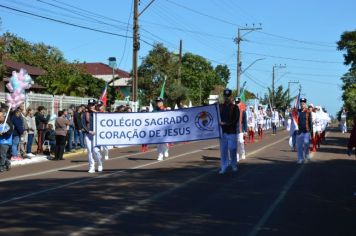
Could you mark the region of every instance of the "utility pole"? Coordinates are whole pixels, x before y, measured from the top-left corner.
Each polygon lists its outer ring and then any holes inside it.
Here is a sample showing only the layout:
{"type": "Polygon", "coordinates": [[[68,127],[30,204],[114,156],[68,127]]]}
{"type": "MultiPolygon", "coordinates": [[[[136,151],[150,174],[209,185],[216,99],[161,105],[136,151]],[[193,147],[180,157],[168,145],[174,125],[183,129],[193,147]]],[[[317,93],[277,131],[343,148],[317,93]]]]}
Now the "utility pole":
{"type": "Polygon", "coordinates": [[[300,82],[298,81],[289,81],[288,84],[288,103],[290,99],[290,84],[297,84],[300,82]]]}
{"type": "Polygon", "coordinates": [[[135,104],[137,100],[138,78],[138,71],[137,67],[138,61],[138,52],[140,48],[139,38],[138,31],[139,28],[138,23],[138,4],[139,0],[134,0],[134,5],[133,24],[133,62],[132,69],[133,73],[132,90],[132,99],[135,104]]]}
{"type": "Polygon", "coordinates": [[[286,68],[286,65],[273,65],[272,76],[272,99],[271,97],[272,106],[274,106],[274,101],[275,91],[274,87],[275,81],[275,68],[278,68],[283,69],[281,68],[286,68]]]}
{"type": "Polygon", "coordinates": [[[140,2],[140,0],[134,0],[134,4],[133,9],[134,12],[133,17],[133,50],[132,69],[133,73],[132,90],[132,100],[136,109],[137,105],[136,103],[138,98],[138,52],[140,48],[139,35],[139,27],[138,20],[140,15],[156,0],[151,0],[149,4],[139,13],[138,10],[138,6],[140,2]]]}
{"type": "Polygon", "coordinates": [[[241,59],[240,44],[243,39],[242,38],[242,37],[251,32],[257,30],[262,30],[262,28],[260,27],[254,27],[254,25],[253,23],[253,27],[248,27],[238,28],[238,34],[237,38],[234,39],[235,43],[237,43],[237,96],[241,95],[240,94],[240,84],[241,68],[242,62],[241,64],[241,59]],[[241,31],[249,31],[242,35],[241,36],[241,31]]]}
{"type": "Polygon", "coordinates": [[[181,73],[182,57],[182,40],[180,40],[179,51],[179,59],[178,64],[179,62],[178,69],[178,84],[180,87],[181,83],[181,73]]]}

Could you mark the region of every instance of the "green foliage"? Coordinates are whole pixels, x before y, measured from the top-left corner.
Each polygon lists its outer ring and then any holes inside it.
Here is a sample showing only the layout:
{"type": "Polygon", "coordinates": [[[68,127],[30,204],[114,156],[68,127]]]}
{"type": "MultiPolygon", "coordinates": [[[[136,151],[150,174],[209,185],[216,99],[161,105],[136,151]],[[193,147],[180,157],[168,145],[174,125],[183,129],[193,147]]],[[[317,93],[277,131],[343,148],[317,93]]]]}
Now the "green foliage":
{"type": "Polygon", "coordinates": [[[345,51],[346,49],[346,53],[344,55],[344,64],[347,65],[351,65],[351,68],[356,69],[356,31],[346,31],[341,35],[341,39],[337,42],[338,47],[336,48],[341,51],[345,51]]]}
{"type": "Polygon", "coordinates": [[[98,97],[104,88],[105,82],[82,72],[80,68],[75,64],[70,64],[65,60],[62,52],[57,48],[40,43],[33,44],[6,31],[0,39],[2,39],[4,43],[3,50],[4,56],[15,61],[24,63],[28,65],[39,67],[45,70],[46,74],[38,77],[35,82],[40,84],[46,88],[45,93],[60,95],[64,94],[70,96],[87,96],[98,97]]]}
{"type": "MultiPolygon", "coordinates": [[[[337,49],[343,51],[347,51],[344,55],[344,65],[351,65],[350,71],[340,78],[343,84],[342,87],[343,92],[342,97],[344,103],[343,107],[348,111],[348,116],[349,122],[356,113],[356,31],[346,31],[341,35],[341,39],[337,43],[338,46],[337,49]]],[[[338,115],[339,117],[340,111],[338,115]]]]}
{"type": "Polygon", "coordinates": [[[139,81],[139,86],[140,90],[139,97],[141,104],[150,104],[148,103],[156,98],[160,93],[165,75],[167,78],[165,90],[165,98],[169,106],[173,106],[177,104],[181,105],[183,103],[187,104],[189,99],[197,106],[200,102],[200,95],[201,97],[202,103],[206,103],[211,90],[220,85],[226,86],[230,73],[227,66],[218,65],[214,70],[213,66],[206,59],[200,56],[189,53],[185,53],[182,58],[181,71],[181,81],[178,81],[178,72],[179,64],[177,55],[171,52],[161,44],[156,44],[154,47],[143,60],[138,69],[139,81]]]}
{"type": "Polygon", "coordinates": [[[349,114],[348,118],[351,119],[355,114],[356,116],[356,70],[355,70],[345,74],[341,79],[343,83],[342,88],[343,91],[342,96],[342,101],[343,99],[345,109],[347,110],[349,114]]]}
{"type": "Polygon", "coordinates": [[[284,90],[282,85],[279,85],[273,96],[271,88],[268,88],[268,94],[265,94],[264,98],[262,101],[263,104],[268,104],[268,105],[273,102],[272,106],[275,106],[276,108],[284,111],[289,105],[293,99],[294,98],[289,98],[288,100],[288,89],[284,90]]]}

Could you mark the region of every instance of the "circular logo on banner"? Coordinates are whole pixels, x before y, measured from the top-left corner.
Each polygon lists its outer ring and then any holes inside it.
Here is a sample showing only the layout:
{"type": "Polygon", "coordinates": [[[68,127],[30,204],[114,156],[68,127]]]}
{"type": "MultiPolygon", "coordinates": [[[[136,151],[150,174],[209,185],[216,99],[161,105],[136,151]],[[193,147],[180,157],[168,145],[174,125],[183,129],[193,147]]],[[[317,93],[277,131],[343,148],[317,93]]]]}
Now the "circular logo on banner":
{"type": "Polygon", "coordinates": [[[196,117],[195,118],[195,124],[198,129],[206,131],[212,131],[213,129],[212,124],[213,126],[213,117],[210,113],[206,111],[201,111],[203,112],[198,113],[196,117]]]}

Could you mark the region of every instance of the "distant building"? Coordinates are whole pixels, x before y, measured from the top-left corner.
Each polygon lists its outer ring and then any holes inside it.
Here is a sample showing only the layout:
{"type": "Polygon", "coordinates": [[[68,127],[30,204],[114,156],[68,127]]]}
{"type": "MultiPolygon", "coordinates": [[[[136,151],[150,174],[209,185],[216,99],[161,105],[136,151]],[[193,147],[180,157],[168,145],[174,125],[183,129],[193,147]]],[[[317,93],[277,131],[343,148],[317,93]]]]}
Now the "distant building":
{"type": "Polygon", "coordinates": [[[93,77],[101,79],[107,82],[111,81],[114,77],[119,79],[116,80],[112,83],[110,83],[110,86],[115,87],[117,92],[120,92],[124,98],[125,97],[130,96],[131,92],[131,86],[132,88],[131,81],[132,79],[130,73],[127,72],[119,69],[112,70],[114,69],[108,65],[101,63],[95,62],[97,63],[79,63],[78,66],[82,67],[85,72],[93,76],[93,77]]]}
{"type": "MultiPolygon", "coordinates": [[[[39,76],[44,74],[47,72],[46,71],[40,68],[32,66],[26,65],[26,64],[7,59],[3,59],[3,64],[5,67],[5,72],[4,77],[0,83],[0,92],[9,92],[6,87],[6,85],[10,80],[12,76],[12,72],[15,71],[19,72],[21,68],[26,69],[28,74],[30,75],[33,81],[39,76]]],[[[38,84],[34,83],[28,91],[32,91],[36,93],[42,93],[40,92],[46,89],[42,86],[38,84]]]]}

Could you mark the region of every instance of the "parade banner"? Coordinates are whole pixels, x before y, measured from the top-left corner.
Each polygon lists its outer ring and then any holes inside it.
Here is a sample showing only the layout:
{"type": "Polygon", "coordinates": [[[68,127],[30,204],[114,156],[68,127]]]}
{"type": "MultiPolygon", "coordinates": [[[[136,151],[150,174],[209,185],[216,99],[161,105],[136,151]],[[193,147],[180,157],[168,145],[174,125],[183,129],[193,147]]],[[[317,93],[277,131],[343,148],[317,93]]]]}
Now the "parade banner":
{"type": "Polygon", "coordinates": [[[167,143],[179,142],[219,138],[221,133],[219,122],[219,109],[217,104],[197,107],[168,111],[133,113],[94,113],[94,129],[95,133],[94,140],[94,144],[98,146],[104,146],[148,144],[167,143]]]}

